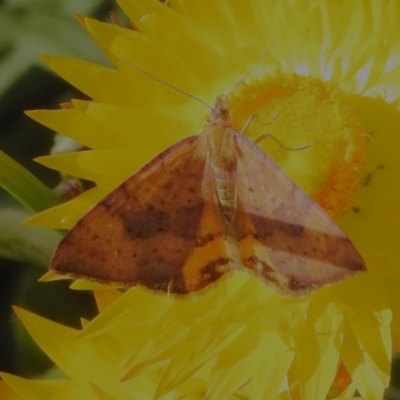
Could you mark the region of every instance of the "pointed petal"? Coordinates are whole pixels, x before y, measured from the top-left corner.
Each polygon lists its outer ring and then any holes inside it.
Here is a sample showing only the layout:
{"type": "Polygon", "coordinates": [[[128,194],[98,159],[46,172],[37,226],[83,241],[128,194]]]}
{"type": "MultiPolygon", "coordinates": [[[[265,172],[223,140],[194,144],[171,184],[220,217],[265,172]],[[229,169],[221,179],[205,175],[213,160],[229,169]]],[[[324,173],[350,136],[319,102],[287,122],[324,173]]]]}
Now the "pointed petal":
{"type": "Polygon", "coordinates": [[[89,388],[84,386],[79,386],[69,381],[33,380],[28,380],[5,373],[1,373],[1,376],[8,386],[13,389],[18,396],[16,399],[20,398],[26,400],[40,400],[47,399],[68,400],[72,398],[83,398],[89,400],[96,400],[89,388]]]}
{"type": "Polygon", "coordinates": [[[99,102],[109,103],[118,105],[133,106],[139,106],[143,103],[138,95],[141,91],[139,87],[130,83],[123,74],[118,71],[87,62],[71,58],[65,57],[44,55],[42,58],[51,69],[91,98],[99,102]]]}
{"type": "Polygon", "coordinates": [[[331,294],[329,288],[324,289],[315,294],[307,314],[307,321],[303,336],[297,348],[293,368],[289,376],[289,383],[292,391],[298,391],[303,399],[314,398],[325,398],[335,377],[340,355],[334,339],[340,335],[340,329],[343,318],[342,314],[333,303],[330,303],[331,294]]]}
{"type": "Polygon", "coordinates": [[[115,301],[122,295],[120,291],[113,289],[105,289],[103,290],[95,290],[94,293],[95,299],[99,312],[101,312],[109,305],[115,301]]]}
{"type": "Polygon", "coordinates": [[[103,149],[119,147],[126,144],[122,141],[118,141],[119,138],[111,134],[110,130],[98,124],[86,114],[75,109],[61,110],[34,110],[25,112],[29,117],[53,130],[79,142],[90,148],[97,149],[103,149]]]}
{"type": "Polygon", "coordinates": [[[83,193],[72,200],[59,206],[54,207],[37,214],[25,221],[25,224],[35,226],[35,225],[58,229],[67,229],[72,227],[85,212],[95,204],[99,202],[107,194],[102,189],[94,188],[83,193]]]}

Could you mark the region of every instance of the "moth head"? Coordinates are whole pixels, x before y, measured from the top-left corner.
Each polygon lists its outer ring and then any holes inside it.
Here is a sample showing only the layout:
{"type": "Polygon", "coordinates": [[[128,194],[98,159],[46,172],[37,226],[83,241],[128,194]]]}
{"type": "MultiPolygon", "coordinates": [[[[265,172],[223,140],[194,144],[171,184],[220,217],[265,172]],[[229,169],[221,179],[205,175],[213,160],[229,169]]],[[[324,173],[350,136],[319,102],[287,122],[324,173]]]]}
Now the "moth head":
{"type": "Polygon", "coordinates": [[[218,118],[229,119],[230,115],[229,109],[226,104],[225,104],[227,100],[226,96],[222,95],[216,98],[215,106],[211,113],[211,119],[215,120],[216,119],[218,118]]]}

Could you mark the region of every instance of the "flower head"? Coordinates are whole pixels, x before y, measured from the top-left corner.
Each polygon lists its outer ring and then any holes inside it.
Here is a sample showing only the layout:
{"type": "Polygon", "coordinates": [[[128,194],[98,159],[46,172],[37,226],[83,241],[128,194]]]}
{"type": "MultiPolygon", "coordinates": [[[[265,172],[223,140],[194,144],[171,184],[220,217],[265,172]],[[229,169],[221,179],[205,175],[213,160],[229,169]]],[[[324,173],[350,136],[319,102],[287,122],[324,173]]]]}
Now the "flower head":
{"type": "Polygon", "coordinates": [[[6,385],[22,397],[27,393],[41,393],[27,398],[47,398],[67,389],[69,398],[161,398],[165,399],[192,398],[306,399],[349,398],[357,392],[361,398],[381,398],[389,379],[392,336],[398,344],[400,331],[398,306],[394,300],[400,284],[397,225],[399,195],[397,152],[400,92],[400,41],[397,34],[400,6],[397,2],[367,0],[355,3],[343,0],[249,1],[174,0],[169,8],[155,0],[118,0],[136,28],[132,30],[83,18],[79,20],[104,50],[116,67],[108,68],[73,59],[50,56],[43,58],[54,70],[94,100],[73,102],[67,110],[29,112],[29,116],[91,148],[87,151],[39,158],[41,164],[95,182],[97,186],[65,204],[36,215],[30,222],[55,228],[70,228],[89,209],[148,160],[178,140],[204,130],[207,109],[191,95],[210,105],[218,95],[227,94],[234,125],[239,131],[251,114],[259,117],[246,132],[253,139],[268,131],[275,140],[264,139],[260,144],[294,180],[332,216],[364,256],[369,271],[301,298],[285,298],[244,272],[224,278],[204,294],[183,300],[159,296],[138,286],[122,294],[110,289],[95,291],[100,313],[93,321],[84,322],[82,331],[66,328],[24,311],[17,311],[33,337],[69,378],[60,382],[27,381],[3,374],[6,385]],[[242,83],[242,79],[270,45],[269,53],[242,83]],[[332,384],[338,375],[348,377],[343,386],[332,384]],[[284,148],[309,148],[293,152],[284,148]]]}

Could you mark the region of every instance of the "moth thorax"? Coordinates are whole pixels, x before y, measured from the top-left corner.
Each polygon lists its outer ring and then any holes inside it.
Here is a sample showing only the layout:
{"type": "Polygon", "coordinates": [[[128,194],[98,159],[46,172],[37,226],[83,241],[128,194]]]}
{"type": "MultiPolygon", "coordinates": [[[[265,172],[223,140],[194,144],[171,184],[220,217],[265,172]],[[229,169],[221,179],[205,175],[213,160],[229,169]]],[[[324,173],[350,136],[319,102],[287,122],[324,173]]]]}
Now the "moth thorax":
{"type": "Polygon", "coordinates": [[[218,201],[222,212],[225,217],[230,222],[236,207],[236,192],[234,183],[232,177],[231,173],[225,170],[221,169],[214,165],[212,165],[212,169],[214,174],[215,180],[215,188],[218,201]]]}

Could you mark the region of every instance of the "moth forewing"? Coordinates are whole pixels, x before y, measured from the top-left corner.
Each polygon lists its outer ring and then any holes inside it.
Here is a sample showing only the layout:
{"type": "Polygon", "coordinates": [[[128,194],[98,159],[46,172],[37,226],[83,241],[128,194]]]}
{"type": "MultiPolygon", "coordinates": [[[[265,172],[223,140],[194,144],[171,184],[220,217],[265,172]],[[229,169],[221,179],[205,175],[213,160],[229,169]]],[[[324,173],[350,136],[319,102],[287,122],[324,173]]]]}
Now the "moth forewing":
{"type": "Polygon", "coordinates": [[[200,290],[219,279],[223,275],[240,268],[251,271],[266,283],[285,294],[299,294],[339,281],[350,275],[366,269],[364,261],[351,242],[320,207],[285,174],[274,161],[255,144],[231,127],[229,112],[221,96],[211,114],[208,125],[199,136],[184,139],[161,153],[99,203],[77,223],[60,243],[52,260],[51,269],[62,274],[87,278],[106,283],[113,282],[126,286],[143,285],[154,290],[161,290],[169,293],[184,294],[200,290]]]}

